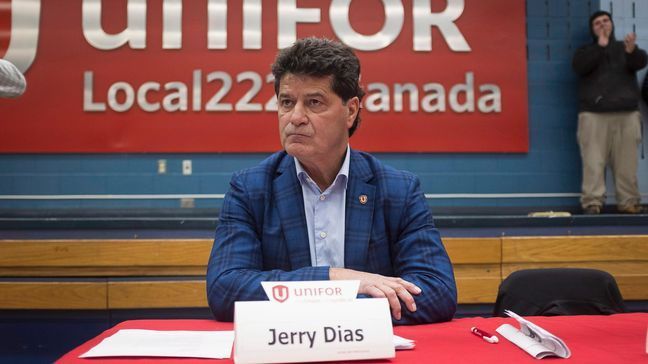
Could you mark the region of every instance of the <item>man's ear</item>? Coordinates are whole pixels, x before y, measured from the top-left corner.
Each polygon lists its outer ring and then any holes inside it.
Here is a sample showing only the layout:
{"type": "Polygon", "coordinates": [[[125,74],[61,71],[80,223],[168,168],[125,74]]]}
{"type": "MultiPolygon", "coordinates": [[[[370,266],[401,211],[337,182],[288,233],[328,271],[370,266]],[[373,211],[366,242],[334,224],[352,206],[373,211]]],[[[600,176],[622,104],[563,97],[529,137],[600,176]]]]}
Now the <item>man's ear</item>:
{"type": "Polygon", "coordinates": [[[346,102],[347,112],[348,110],[347,122],[347,126],[350,128],[353,124],[358,114],[360,106],[360,102],[358,97],[353,97],[346,102]]]}

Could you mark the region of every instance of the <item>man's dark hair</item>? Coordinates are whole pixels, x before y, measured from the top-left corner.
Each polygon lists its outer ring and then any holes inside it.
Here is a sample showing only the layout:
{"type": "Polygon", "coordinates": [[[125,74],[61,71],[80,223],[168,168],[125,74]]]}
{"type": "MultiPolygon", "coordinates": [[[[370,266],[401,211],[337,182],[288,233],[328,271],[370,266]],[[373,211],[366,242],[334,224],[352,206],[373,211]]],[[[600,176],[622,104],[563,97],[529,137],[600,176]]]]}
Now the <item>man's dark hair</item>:
{"type": "Polygon", "coordinates": [[[595,19],[601,16],[608,16],[608,17],[612,23],[612,32],[610,36],[611,39],[615,39],[614,36],[614,21],[613,21],[611,13],[608,12],[603,10],[600,10],[595,12],[590,16],[589,21],[589,25],[590,33],[593,38],[594,42],[598,42],[598,38],[593,29],[593,23],[595,19]]]}
{"type": "MultiPolygon", "coordinates": [[[[331,89],[346,103],[350,98],[357,97],[361,102],[365,93],[359,85],[360,69],[359,60],[350,47],[335,41],[313,37],[298,40],[290,47],[281,50],[277,56],[272,66],[272,72],[275,79],[274,84],[275,92],[278,96],[281,78],[286,74],[304,75],[316,77],[323,77],[332,76],[331,83],[331,89]]],[[[348,131],[351,137],[361,121],[359,110],[353,124],[348,131]]]]}

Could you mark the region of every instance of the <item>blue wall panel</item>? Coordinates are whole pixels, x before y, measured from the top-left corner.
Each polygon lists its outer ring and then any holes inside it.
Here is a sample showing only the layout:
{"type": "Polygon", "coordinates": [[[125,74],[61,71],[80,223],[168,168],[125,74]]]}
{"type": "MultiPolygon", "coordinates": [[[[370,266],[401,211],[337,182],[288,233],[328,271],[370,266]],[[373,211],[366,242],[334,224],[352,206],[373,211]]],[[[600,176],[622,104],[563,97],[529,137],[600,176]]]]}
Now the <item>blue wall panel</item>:
{"type": "Polygon", "coordinates": [[[570,33],[570,23],[568,19],[563,16],[551,19],[546,22],[550,39],[555,40],[565,40],[569,39],[570,33]]]}
{"type": "MultiPolygon", "coordinates": [[[[562,0],[548,0],[548,8],[547,15],[550,17],[563,17],[569,15],[569,5],[568,1],[562,0]]],[[[531,0],[529,2],[539,1],[537,0],[531,0]]]]}
{"type": "Polygon", "coordinates": [[[574,17],[588,17],[598,6],[598,1],[584,0],[569,0],[569,16],[574,17]]]}
{"type": "Polygon", "coordinates": [[[548,2],[544,0],[530,0],[526,2],[527,10],[527,18],[538,17],[547,17],[549,9],[548,8],[548,2]]]}

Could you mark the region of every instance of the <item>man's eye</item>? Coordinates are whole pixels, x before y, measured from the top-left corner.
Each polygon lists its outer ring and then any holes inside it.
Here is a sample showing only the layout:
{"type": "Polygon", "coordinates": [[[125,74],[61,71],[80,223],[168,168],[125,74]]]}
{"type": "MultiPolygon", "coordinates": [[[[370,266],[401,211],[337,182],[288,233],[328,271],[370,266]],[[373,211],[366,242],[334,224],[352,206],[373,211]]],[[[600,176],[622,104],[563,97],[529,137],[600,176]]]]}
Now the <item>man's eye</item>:
{"type": "Polygon", "coordinates": [[[292,100],[284,99],[280,101],[281,106],[285,108],[290,107],[292,104],[292,100]]]}
{"type": "Polygon", "coordinates": [[[320,100],[314,99],[312,100],[309,101],[309,102],[311,106],[320,106],[322,104],[320,100]]]}

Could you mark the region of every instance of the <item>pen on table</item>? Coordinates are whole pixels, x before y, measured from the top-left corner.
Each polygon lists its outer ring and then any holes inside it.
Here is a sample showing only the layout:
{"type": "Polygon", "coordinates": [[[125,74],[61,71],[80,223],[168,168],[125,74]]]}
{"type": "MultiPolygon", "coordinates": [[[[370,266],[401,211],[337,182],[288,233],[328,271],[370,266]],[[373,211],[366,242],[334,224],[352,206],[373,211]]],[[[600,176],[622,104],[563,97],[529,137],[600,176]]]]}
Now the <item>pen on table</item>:
{"type": "Polygon", "coordinates": [[[472,327],[470,331],[475,335],[480,337],[489,343],[498,343],[498,337],[494,335],[492,335],[476,327],[472,327]]]}

